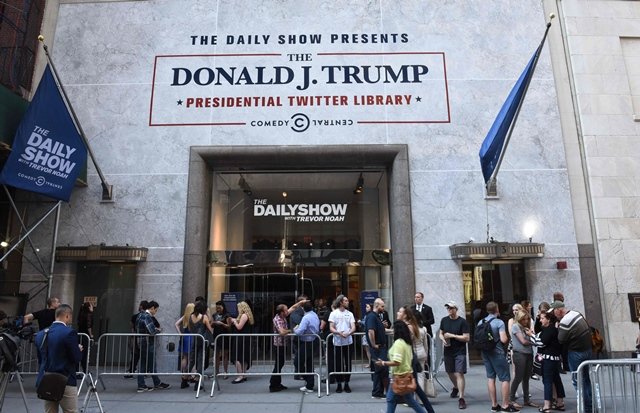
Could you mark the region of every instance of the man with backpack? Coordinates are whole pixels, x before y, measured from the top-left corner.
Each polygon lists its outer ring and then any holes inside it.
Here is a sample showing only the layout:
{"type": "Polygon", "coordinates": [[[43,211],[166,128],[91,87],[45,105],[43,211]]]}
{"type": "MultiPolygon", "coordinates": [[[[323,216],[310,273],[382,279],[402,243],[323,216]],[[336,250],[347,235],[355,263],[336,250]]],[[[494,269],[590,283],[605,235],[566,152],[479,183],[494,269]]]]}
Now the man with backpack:
{"type": "Polygon", "coordinates": [[[504,323],[499,317],[500,315],[497,303],[492,301],[486,304],[486,308],[488,315],[478,322],[474,334],[474,346],[481,351],[482,357],[486,372],[488,385],[488,390],[491,403],[491,411],[494,412],[502,411],[507,412],[515,412],[520,411],[509,402],[510,369],[506,359],[504,344],[505,346],[509,340],[504,323]],[[497,404],[496,376],[501,383],[502,405],[497,404]]]}

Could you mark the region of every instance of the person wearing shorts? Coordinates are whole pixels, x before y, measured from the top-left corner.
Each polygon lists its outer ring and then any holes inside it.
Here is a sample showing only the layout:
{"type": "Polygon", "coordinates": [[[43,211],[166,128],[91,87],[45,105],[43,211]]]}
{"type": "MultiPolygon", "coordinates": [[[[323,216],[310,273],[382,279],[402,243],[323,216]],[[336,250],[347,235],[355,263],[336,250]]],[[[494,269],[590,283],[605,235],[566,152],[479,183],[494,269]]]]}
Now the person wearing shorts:
{"type": "Polygon", "coordinates": [[[486,373],[488,385],[488,390],[491,403],[491,411],[517,412],[518,410],[509,401],[510,368],[506,358],[505,347],[509,340],[504,323],[499,317],[500,315],[497,303],[492,301],[486,304],[486,308],[488,315],[483,319],[478,322],[478,326],[485,321],[490,323],[494,339],[497,343],[492,350],[482,350],[481,353],[486,373]],[[501,382],[502,402],[502,406],[497,403],[496,377],[501,382]]]}
{"type": "Polygon", "coordinates": [[[457,315],[458,306],[454,301],[450,301],[445,304],[448,312],[448,316],[443,318],[440,323],[439,336],[444,344],[444,358],[445,370],[454,386],[450,396],[454,398],[458,397],[458,405],[459,409],[466,409],[466,403],[464,398],[465,382],[464,374],[466,374],[467,368],[467,356],[466,343],[470,340],[469,327],[465,319],[457,315]]]}

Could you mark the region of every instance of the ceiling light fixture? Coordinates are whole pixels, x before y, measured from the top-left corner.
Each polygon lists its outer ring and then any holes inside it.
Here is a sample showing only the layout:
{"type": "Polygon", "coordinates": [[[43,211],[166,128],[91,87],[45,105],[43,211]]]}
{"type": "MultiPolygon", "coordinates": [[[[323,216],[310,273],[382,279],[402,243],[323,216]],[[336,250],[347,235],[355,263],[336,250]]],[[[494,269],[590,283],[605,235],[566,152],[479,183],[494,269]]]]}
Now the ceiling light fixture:
{"type": "Polygon", "coordinates": [[[241,174],[238,183],[238,185],[248,197],[252,195],[252,190],[250,186],[243,176],[241,174]]]}
{"type": "Polygon", "coordinates": [[[363,192],[364,183],[364,179],[362,173],[360,173],[356,186],[353,192],[355,194],[359,194],[363,192]]]}

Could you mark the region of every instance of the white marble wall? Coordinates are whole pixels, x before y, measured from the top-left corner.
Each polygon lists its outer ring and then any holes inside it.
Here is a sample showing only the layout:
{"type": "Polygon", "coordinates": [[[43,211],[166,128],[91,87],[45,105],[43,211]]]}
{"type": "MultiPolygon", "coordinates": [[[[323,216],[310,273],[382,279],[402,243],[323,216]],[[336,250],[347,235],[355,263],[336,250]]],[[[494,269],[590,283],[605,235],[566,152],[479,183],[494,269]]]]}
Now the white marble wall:
{"type": "Polygon", "coordinates": [[[566,27],[567,45],[579,113],[577,117],[584,141],[584,158],[588,172],[587,180],[596,232],[596,252],[600,269],[604,315],[607,321],[608,345],[612,351],[627,352],[633,348],[638,326],[631,322],[627,293],[640,293],[640,151],[637,143],[640,136],[640,123],[637,116],[638,108],[633,105],[633,97],[640,94],[638,57],[640,48],[640,2],[627,2],[563,0],[560,4],[566,27]]]}
{"type": "MultiPolygon", "coordinates": [[[[409,144],[416,282],[434,308],[436,318],[446,315],[442,304],[452,298],[462,304],[462,281],[458,262],[451,261],[448,245],[474,238],[484,242],[488,217],[493,238],[514,243],[525,240],[522,228],[527,219],[538,222],[534,240],[547,244],[547,258],[536,262],[530,276],[532,301],[549,300],[549,292],[559,289],[575,292],[575,303],[581,303],[581,284],[576,272],[577,248],[557,100],[548,49],[544,49],[499,175],[499,200],[484,201],[478,149],[508,93],[540,41],[545,27],[545,17],[539,0],[511,0],[506,3],[480,0],[378,2],[248,1],[241,5],[232,1],[159,0],[153,1],[62,4],[52,50],[58,69],[104,173],[116,189],[116,203],[100,204],[100,190],[93,166],[89,165],[89,188],[76,190],[64,215],[58,244],[86,245],[91,243],[128,244],[150,248],[149,261],[140,266],[139,298],[164,295],[162,317],[179,315],[182,253],[185,237],[185,204],[189,145],[242,145],[409,144]],[[316,128],[302,136],[288,129],[269,131],[246,127],[202,126],[178,127],[148,127],[152,75],[155,55],[171,54],[222,53],[232,50],[245,53],[276,52],[280,53],[360,51],[436,51],[445,53],[451,114],[451,123],[359,125],[351,128],[316,128]],[[186,40],[193,34],[388,33],[409,33],[409,44],[372,45],[273,46],[247,45],[233,47],[191,46],[186,40]],[[556,256],[570,261],[570,272],[559,272],[552,269],[556,256]]],[[[371,115],[386,117],[384,108],[370,108],[371,115]]]]}

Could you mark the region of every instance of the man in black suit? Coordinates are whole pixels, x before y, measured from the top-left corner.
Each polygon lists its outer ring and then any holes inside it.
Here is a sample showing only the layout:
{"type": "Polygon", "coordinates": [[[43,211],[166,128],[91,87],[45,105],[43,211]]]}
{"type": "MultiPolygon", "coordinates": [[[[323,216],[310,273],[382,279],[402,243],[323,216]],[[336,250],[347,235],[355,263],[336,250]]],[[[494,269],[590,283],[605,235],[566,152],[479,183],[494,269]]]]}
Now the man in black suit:
{"type": "Polygon", "coordinates": [[[431,326],[435,323],[433,312],[431,307],[423,303],[424,295],[422,292],[416,292],[414,297],[415,303],[411,308],[415,314],[421,327],[422,326],[426,327],[429,335],[433,337],[432,330],[431,326]]]}
{"type": "Polygon", "coordinates": [[[55,320],[49,328],[39,331],[35,340],[38,351],[39,372],[36,381],[36,387],[40,383],[45,371],[61,373],[68,377],[66,388],[62,400],[58,402],[50,401],[45,401],[45,412],[58,412],[59,407],[65,412],[77,412],[77,393],[76,368],[81,359],[82,346],[79,345],[77,332],[69,327],[73,321],[73,314],[70,305],[62,304],[55,311],[55,320]]]}

